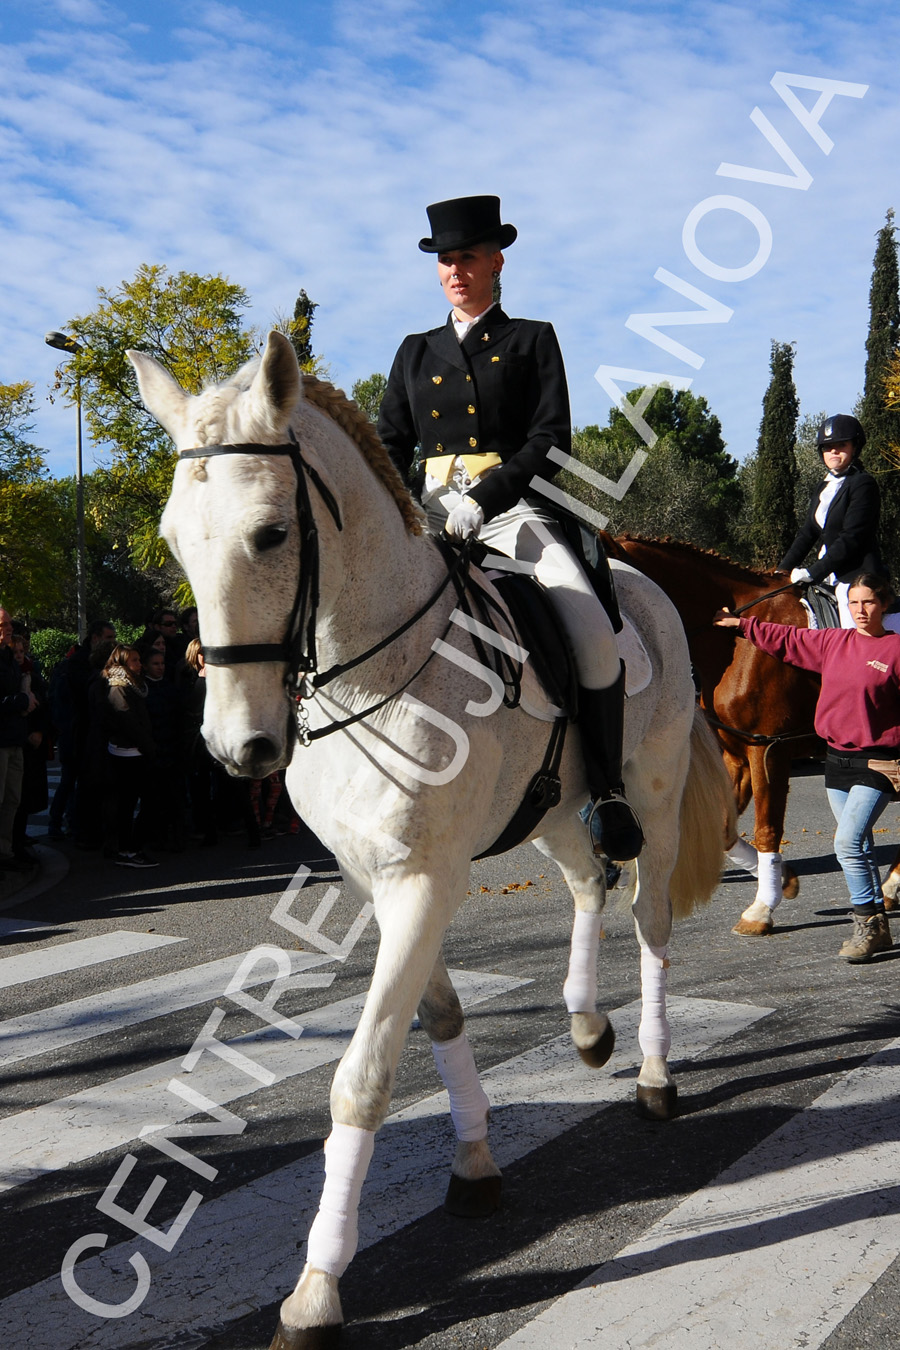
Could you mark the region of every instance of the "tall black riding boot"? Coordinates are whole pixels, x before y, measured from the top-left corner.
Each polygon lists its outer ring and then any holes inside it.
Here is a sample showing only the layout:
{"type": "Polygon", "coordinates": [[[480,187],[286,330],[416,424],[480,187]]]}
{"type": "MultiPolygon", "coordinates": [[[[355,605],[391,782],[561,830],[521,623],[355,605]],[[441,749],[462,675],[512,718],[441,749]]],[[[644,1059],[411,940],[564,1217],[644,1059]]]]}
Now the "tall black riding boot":
{"type": "Polygon", "coordinates": [[[579,728],[590,789],[593,802],[588,822],[594,854],[620,862],[636,858],[642,850],[644,837],[639,817],[625,798],[622,777],[625,687],[625,666],[621,662],[619,678],[605,690],[579,689],[579,728]]]}

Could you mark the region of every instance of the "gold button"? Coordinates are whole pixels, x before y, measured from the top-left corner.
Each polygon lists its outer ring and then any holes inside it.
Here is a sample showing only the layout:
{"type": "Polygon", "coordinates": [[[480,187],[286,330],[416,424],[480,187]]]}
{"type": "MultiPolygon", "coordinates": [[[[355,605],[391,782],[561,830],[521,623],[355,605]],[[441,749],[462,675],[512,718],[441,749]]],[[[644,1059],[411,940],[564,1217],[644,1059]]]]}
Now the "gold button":
{"type": "Polygon", "coordinates": [[[471,382],[472,378],[470,374],[466,374],[466,378],[465,376],[467,382],[471,382]]]}
{"type": "Polygon", "coordinates": [[[436,375],[432,377],[432,382],[439,386],[442,382],[442,376],[436,375]]]}
{"type": "Polygon", "coordinates": [[[470,404],[468,406],[468,413],[470,414],[474,414],[476,410],[474,405],[470,404]]]}
{"type": "Polygon", "coordinates": [[[440,418],[440,413],[437,409],[433,409],[431,414],[434,419],[440,418]]]}
{"type": "Polygon", "coordinates": [[[441,443],[437,443],[435,448],[437,453],[439,454],[443,452],[444,448],[441,443]]]}
{"type": "Polygon", "coordinates": [[[475,448],[477,445],[477,439],[474,437],[469,437],[469,443],[470,447],[475,448]]]}
{"type": "Polygon", "coordinates": [[[492,363],[496,363],[500,360],[499,356],[494,355],[491,359],[492,363]]]}

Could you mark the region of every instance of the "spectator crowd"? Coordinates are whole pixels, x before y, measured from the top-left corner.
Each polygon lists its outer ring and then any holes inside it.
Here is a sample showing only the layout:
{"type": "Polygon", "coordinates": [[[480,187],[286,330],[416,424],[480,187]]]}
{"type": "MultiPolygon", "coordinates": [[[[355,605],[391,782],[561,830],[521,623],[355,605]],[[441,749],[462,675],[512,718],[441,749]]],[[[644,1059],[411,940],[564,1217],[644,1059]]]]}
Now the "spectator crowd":
{"type": "Polygon", "coordinates": [[[207,750],[202,734],[205,676],[195,608],[186,609],[179,618],[171,608],[156,612],[136,644],[119,643],[112,622],[92,622],[86,635],[50,672],[31,655],[27,628],[0,607],[0,873],[27,872],[38,863],[28,831],[28,817],[49,810],[49,838],[70,841],[76,849],[98,852],[114,865],[137,869],[157,867],[156,853],[179,853],[191,843],[214,846],[222,835],[244,834],[248,847],[258,847],[266,836],[297,831],[297,821],[278,773],[261,783],[231,778],[207,750]],[[58,783],[51,801],[48,786],[48,763],[58,760],[58,783]]]}

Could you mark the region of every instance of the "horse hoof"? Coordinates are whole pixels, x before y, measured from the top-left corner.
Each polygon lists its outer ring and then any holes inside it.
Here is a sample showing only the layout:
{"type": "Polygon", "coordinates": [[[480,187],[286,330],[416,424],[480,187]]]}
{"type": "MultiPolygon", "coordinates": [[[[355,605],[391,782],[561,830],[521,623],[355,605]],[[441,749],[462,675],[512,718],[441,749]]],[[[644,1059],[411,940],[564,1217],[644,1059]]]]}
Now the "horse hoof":
{"type": "Polygon", "coordinates": [[[269,1350],[338,1350],[341,1342],[341,1325],[306,1328],[286,1328],[280,1320],[269,1350]]]}
{"type": "Polygon", "coordinates": [[[897,896],[891,895],[884,893],[884,908],[886,912],[891,912],[900,909],[900,901],[897,896]]]}
{"type": "Polygon", "coordinates": [[[738,935],[759,937],[771,935],[774,926],[772,920],[749,920],[742,917],[731,931],[738,935]]]}
{"type": "Polygon", "coordinates": [[[648,1087],[638,1083],[636,1090],[636,1102],[638,1113],[643,1118],[653,1120],[669,1120],[678,1116],[677,1086],[673,1084],[660,1087],[648,1087]]]}
{"type": "Polygon", "coordinates": [[[502,1180],[500,1176],[490,1176],[478,1179],[467,1180],[452,1173],[444,1203],[444,1208],[447,1213],[464,1218],[479,1218],[490,1217],[500,1206],[502,1180]]]}
{"type": "Polygon", "coordinates": [[[596,1042],[592,1045],[583,1047],[577,1046],[576,1047],[581,1058],[588,1067],[596,1069],[605,1065],[609,1059],[615,1046],[615,1034],[612,1026],[608,1021],[605,1030],[596,1042]]]}
{"type": "Polygon", "coordinates": [[[786,864],[782,864],[782,894],[785,899],[794,899],[798,895],[800,887],[799,879],[793,868],[786,864]]]}

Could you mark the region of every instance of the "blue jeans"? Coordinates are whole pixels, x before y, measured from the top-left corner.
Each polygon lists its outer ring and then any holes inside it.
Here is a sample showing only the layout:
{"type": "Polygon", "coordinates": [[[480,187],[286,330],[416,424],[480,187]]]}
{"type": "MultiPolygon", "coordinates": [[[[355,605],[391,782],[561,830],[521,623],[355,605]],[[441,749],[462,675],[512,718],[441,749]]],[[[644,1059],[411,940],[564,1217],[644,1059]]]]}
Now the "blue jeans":
{"type": "Polygon", "coordinates": [[[837,824],[835,839],[835,852],[845,878],[851,901],[855,905],[883,904],[883,895],[874,850],[873,827],[893,795],[868,786],[855,785],[849,790],[826,788],[829,804],[837,824]]]}

